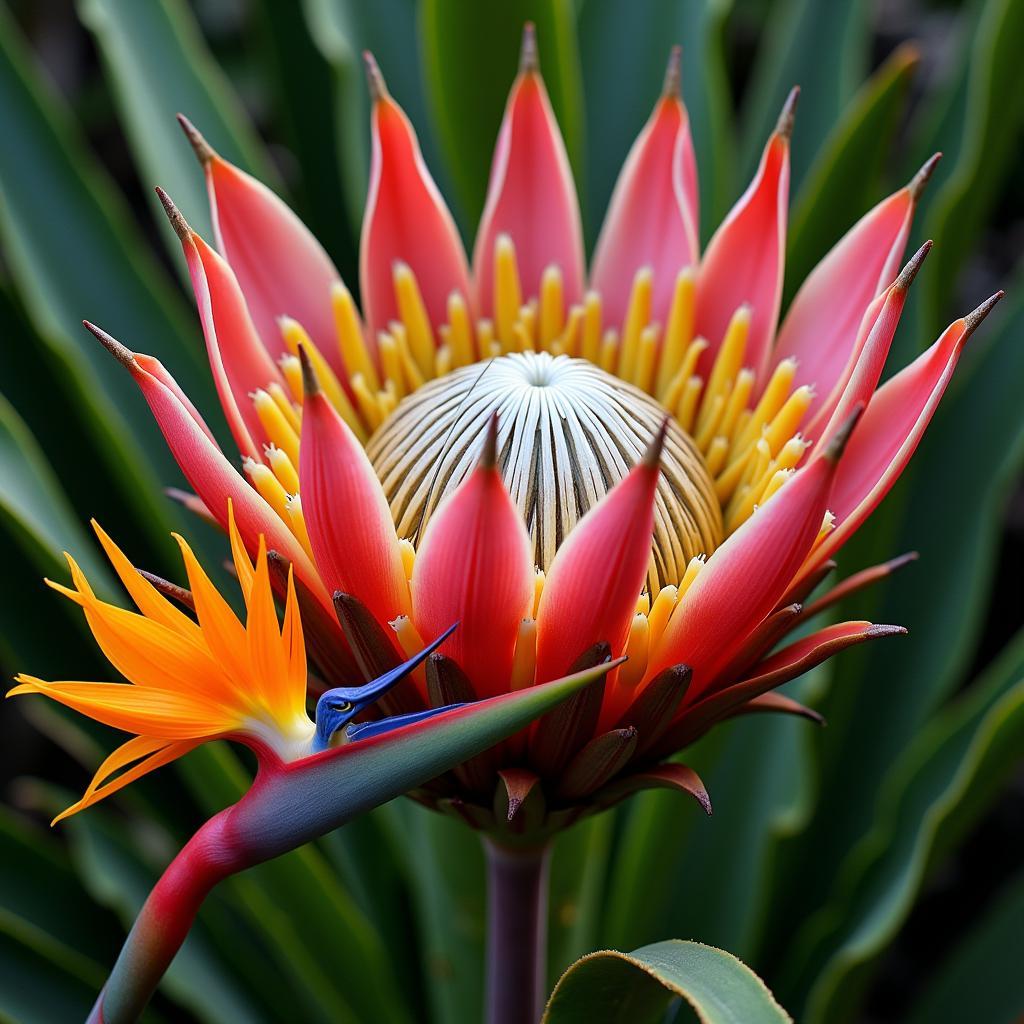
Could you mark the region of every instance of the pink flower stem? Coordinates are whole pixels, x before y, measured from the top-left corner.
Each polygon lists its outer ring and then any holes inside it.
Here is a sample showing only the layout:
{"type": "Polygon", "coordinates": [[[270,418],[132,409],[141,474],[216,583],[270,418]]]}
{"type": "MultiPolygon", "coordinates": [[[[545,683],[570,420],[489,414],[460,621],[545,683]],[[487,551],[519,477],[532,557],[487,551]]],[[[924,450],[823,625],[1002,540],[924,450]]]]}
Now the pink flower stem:
{"type": "Polygon", "coordinates": [[[488,918],[486,995],[486,1024],[537,1024],[542,1014],[547,992],[547,924],[550,844],[517,850],[502,846],[490,839],[484,839],[487,866],[488,918]]]}
{"type": "Polygon", "coordinates": [[[182,944],[205,897],[219,881],[249,865],[250,861],[238,844],[230,842],[226,826],[231,808],[216,815],[203,825],[170,864],[155,886],[138,914],[114,967],[88,1018],[88,1024],[111,1024],[136,1020],[182,944]]]}

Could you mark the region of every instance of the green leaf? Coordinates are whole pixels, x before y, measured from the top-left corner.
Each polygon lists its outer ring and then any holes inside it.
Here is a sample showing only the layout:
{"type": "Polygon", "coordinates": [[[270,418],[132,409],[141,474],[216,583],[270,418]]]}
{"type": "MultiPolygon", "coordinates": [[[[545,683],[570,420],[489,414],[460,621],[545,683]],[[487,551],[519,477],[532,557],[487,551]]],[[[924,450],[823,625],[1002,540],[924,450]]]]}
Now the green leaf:
{"type": "Polygon", "coordinates": [[[85,148],[61,104],[27,63],[18,31],[0,7],[0,119],[18,140],[0,164],[0,235],[11,274],[50,359],[60,366],[56,375],[64,394],[54,397],[83,410],[95,454],[109,469],[109,478],[126,508],[133,510],[139,525],[169,552],[173,545],[165,532],[179,520],[160,493],[160,483],[177,481],[180,475],[132,379],[80,326],[82,317],[94,319],[123,340],[162,359],[199,406],[216,409],[212,386],[198,345],[182,346],[185,335],[197,336],[181,304],[158,271],[126,208],[116,199],[109,181],[85,148]]]}
{"type": "Polygon", "coordinates": [[[179,111],[190,118],[219,153],[272,186],[277,178],[230,83],[212,57],[187,6],[179,0],[154,0],[141,4],[127,0],[78,0],[79,16],[97,41],[124,127],[152,209],[168,249],[184,269],[180,245],[152,188],[158,184],[165,188],[193,226],[204,238],[212,241],[212,229],[203,173],[174,117],[179,111]]]}
{"type": "Polygon", "coordinates": [[[435,1024],[455,1024],[480,1018],[483,1001],[485,925],[485,871],[480,837],[463,824],[406,801],[388,806],[404,839],[420,956],[430,1020],[435,1024]]]}
{"type": "Polygon", "coordinates": [[[61,552],[72,550],[98,594],[109,600],[116,591],[108,566],[99,556],[92,540],[81,526],[44,454],[15,410],[0,394],[0,513],[9,529],[21,539],[21,545],[37,565],[40,573],[64,574],[67,568],[61,552]]]}
{"type": "Polygon", "coordinates": [[[115,921],[92,905],[74,874],[66,852],[51,835],[17,816],[9,809],[0,807],[0,935],[15,941],[95,991],[101,986],[105,975],[103,960],[117,954],[118,930],[115,921]]]}
{"type": "Polygon", "coordinates": [[[826,4],[815,0],[784,0],[771,11],[747,90],[749,100],[743,112],[741,163],[744,183],[752,178],[763,148],[773,128],[788,91],[796,84],[802,89],[793,138],[791,184],[798,190],[812,161],[866,74],[868,37],[867,4],[862,0],[835,0],[826,4]]]}
{"type": "Polygon", "coordinates": [[[369,98],[360,54],[367,49],[374,53],[390,90],[415,126],[427,164],[444,194],[448,191],[432,124],[428,118],[418,36],[416,0],[376,0],[372,5],[349,0],[302,0],[311,37],[335,73],[337,131],[336,141],[342,172],[343,195],[353,230],[359,229],[366,196],[369,162],[369,98]]]}
{"type": "MultiPolygon", "coordinates": [[[[125,836],[112,826],[104,813],[91,813],[70,819],[67,831],[72,842],[73,855],[94,899],[102,905],[111,907],[127,925],[131,923],[155,878],[155,872],[142,859],[125,836]]],[[[267,1019],[252,1001],[243,985],[226,977],[204,928],[198,928],[188,939],[168,971],[165,984],[169,994],[201,1019],[213,1022],[235,1019],[258,1022],[267,1019]]]]}
{"type": "Polygon", "coordinates": [[[553,979],[559,977],[570,964],[600,943],[600,928],[602,912],[609,895],[610,869],[617,811],[610,810],[578,823],[556,837],[551,859],[549,899],[549,976],[553,979]]]}
{"type": "Polygon", "coordinates": [[[695,1017],[706,1024],[764,1024],[791,1021],[761,980],[737,958],[722,950],[691,941],[669,940],[640,948],[629,954],[612,951],[595,952],[579,960],[564,974],[552,994],[541,1024],[660,1024],[677,998],[694,1011],[695,1017]]]}
{"type": "Polygon", "coordinates": [[[925,327],[932,333],[940,330],[951,313],[949,305],[959,270],[997,206],[1010,173],[1017,167],[1024,120],[1024,90],[1019,88],[1019,41],[1024,34],[1024,5],[1016,0],[990,0],[985,6],[972,44],[962,141],[951,175],[942,182],[924,224],[928,236],[948,241],[936,247],[934,264],[921,284],[926,308],[925,327]]]}
{"type": "Polygon", "coordinates": [[[737,195],[730,89],[725,66],[724,28],[732,0],[647,0],[642,9],[610,0],[584,0],[579,25],[587,122],[585,221],[591,241],[595,240],[617,176],[631,145],[650,115],[661,88],[666,61],[673,44],[683,46],[683,91],[697,158],[700,185],[702,237],[708,238],[737,195]]]}
{"type": "Polygon", "coordinates": [[[808,172],[791,215],[786,270],[786,290],[790,297],[829,249],[856,220],[881,198],[879,186],[880,172],[905,106],[908,87],[919,60],[915,47],[906,45],[897,49],[861,88],[844,112],[808,172]]]}
{"type": "Polygon", "coordinates": [[[344,888],[386,946],[390,977],[401,978],[401,988],[407,1004],[415,1006],[421,999],[420,983],[421,966],[416,945],[409,941],[410,873],[405,850],[408,840],[405,832],[396,826],[396,817],[392,805],[386,805],[352,821],[344,827],[322,838],[317,845],[341,878],[344,888]]]}
{"type": "Polygon", "coordinates": [[[879,797],[881,809],[875,827],[853,850],[837,883],[842,895],[832,901],[801,930],[793,948],[791,964],[813,981],[803,1019],[812,1022],[845,1020],[867,979],[870,965],[904,921],[931,865],[955,842],[980,815],[1011,770],[1019,763],[1019,750],[1024,737],[1024,636],[1021,632],[979,684],[932,723],[905,752],[891,772],[879,797]]]}
{"type": "Polygon", "coordinates": [[[501,4],[451,3],[444,0],[423,0],[419,8],[424,69],[433,118],[436,124],[446,165],[457,191],[462,222],[469,235],[474,231],[483,208],[494,145],[510,86],[516,76],[521,35],[525,22],[535,22],[542,73],[577,177],[581,175],[583,155],[583,96],[572,0],[507,0],[501,4]]]}
{"type": "MultiPolygon", "coordinates": [[[[672,931],[731,948],[748,960],[755,957],[781,840],[801,830],[811,814],[815,793],[812,754],[813,729],[806,722],[775,716],[756,716],[750,719],[720,725],[710,736],[685,752],[685,762],[699,772],[713,800],[714,813],[710,820],[681,804],[677,794],[646,794],[626,811],[601,940],[615,946],[631,946],[672,931]],[[713,871],[714,884],[694,886],[694,878],[709,877],[713,871]]],[[[805,702],[825,671],[819,670],[815,675],[799,681],[787,691],[805,702]]]]}
{"type": "Polygon", "coordinates": [[[64,578],[68,569],[62,551],[73,551],[100,595],[108,599],[117,592],[105,561],[98,557],[97,548],[78,521],[54,471],[23,421],[4,397],[0,395],[0,536],[5,544],[5,584],[0,593],[0,669],[9,676],[22,669],[36,674],[78,677],[96,663],[81,647],[91,644],[84,619],[77,608],[45,587],[41,577],[64,578]],[[65,640],[59,646],[53,643],[54,629],[62,631],[65,640]]]}
{"type": "Polygon", "coordinates": [[[57,964],[13,938],[0,932],[0,1024],[50,1024],[54,1021],[85,1020],[94,1002],[96,993],[95,987],[65,971],[57,964]]]}
{"type": "Polygon", "coordinates": [[[262,58],[259,64],[267,79],[269,97],[281,135],[272,141],[287,146],[294,163],[283,167],[289,188],[296,200],[296,210],[334,259],[341,275],[353,286],[358,280],[356,235],[346,216],[338,216],[338,187],[342,177],[339,151],[334,139],[337,124],[332,70],[314,44],[305,19],[297,16],[293,5],[283,5],[275,0],[261,0],[255,5],[257,36],[262,58]]]}
{"type": "Polygon", "coordinates": [[[907,1024],[955,1024],[970,1020],[986,1021],[992,1024],[1013,1024],[1024,1016],[1024,988],[1020,975],[1020,924],[1024,917],[1024,874],[1018,873],[1016,877],[992,895],[986,907],[986,912],[961,941],[952,954],[932,974],[927,989],[906,1018],[907,1024]]]}

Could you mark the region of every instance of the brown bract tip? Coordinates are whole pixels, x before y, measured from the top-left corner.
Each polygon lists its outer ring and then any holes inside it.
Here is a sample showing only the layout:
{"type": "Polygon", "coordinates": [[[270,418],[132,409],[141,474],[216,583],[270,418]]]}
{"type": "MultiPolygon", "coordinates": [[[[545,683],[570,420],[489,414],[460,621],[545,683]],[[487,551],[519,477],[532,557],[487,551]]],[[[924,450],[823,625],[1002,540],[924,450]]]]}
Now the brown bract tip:
{"type": "Polygon", "coordinates": [[[909,551],[890,560],[886,564],[887,568],[890,573],[894,572],[908,564],[917,561],[920,557],[918,551],[909,551]]]}
{"type": "Polygon", "coordinates": [[[298,343],[297,352],[300,362],[304,396],[311,397],[319,394],[321,390],[317,375],[304,344],[298,343]]]}
{"type": "Polygon", "coordinates": [[[190,120],[183,113],[177,113],[176,118],[190,144],[200,164],[204,167],[218,155],[190,120]]]}
{"type": "Polygon", "coordinates": [[[539,59],[537,47],[535,24],[529,21],[524,24],[519,59],[519,73],[535,72],[539,70],[539,59]]]}
{"type": "Polygon", "coordinates": [[[778,119],[775,131],[777,135],[787,140],[791,138],[795,120],[795,112],[800,93],[800,86],[794,86],[789,92],[778,119]]]}
{"type": "Polygon", "coordinates": [[[177,207],[166,192],[158,185],[155,190],[160,199],[166,214],[175,232],[181,241],[188,241],[192,235],[192,230],[177,207]]]}
{"type": "Polygon", "coordinates": [[[865,636],[873,638],[897,635],[905,635],[909,632],[905,627],[897,625],[883,624],[873,624],[865,631],[865,636]]]}
{"type": "Polygon", "coordinates": [[[497,445],[498,423],[498,413],[496,410],[489,419],[479,465],[486,469],[493,469],[497,467],[497,445]]]}
{"type": "Polygon", "coordinates": [[[681,55],[682,49],[680,45],[675,45],[671,49],[663,81],[662,96],[666,98],[681,98],[681,55]]]}
{"type": "Polygon", "coordinates": [[[895,283],[896,288],[904,291],[908,290],[933,245],[932,240],[927,240],[917,251],[902,270],[895,283]]]}
{"type": "Polygon", "coordinates": [[[83,320],[83,324],[117,360],[130,369],[138,369],[138,364],[132,351],[97,326],[87,320],[83,320]]]}
{"type": "Polygon", "coordinates": [[[865,402],[858,402],[848,417],[839,427],[824,450],[824,458],[834,463],[840,459],[853,432],[865,409],[865,402]]]}
{"type": "Polygon", "coordinates": [[[661,425],[651,441],[641,460],[641,465],[657,470],[660,465],[660,461],[670,421],[670,417],[666,415],[663,419],[661,425]]]}
{"type": "Polygon", "coordinates": [[[375,102],[388,98],[389,94],[385,81],[374,56],[370,51],[363,51],[363,57],[370,99],[375,102]]]}
{"type": "Polygon", "coordinates": [[[141,569],[136,569],[137,573],[165,597],[171,598],[190,610],[195,611],[195,604],[193,596],[190,590],[173,583],[157,575],[141,569]]]}
{"type": "Polygon", "coordinates": [[[942,152],[935,152],[922,166],[907,185],[912,201],[916,203],[932,175],[936,166],[942,157],[942,152]]]}
{"type": "Polygon", "coordinates": [[[1002,299],[1005,294],[1003,290],[999,290],[987,299],[978,307],[963,318],[966,329],[966,334],[969,335],[982,323],[994,306],[1002,299]]]}

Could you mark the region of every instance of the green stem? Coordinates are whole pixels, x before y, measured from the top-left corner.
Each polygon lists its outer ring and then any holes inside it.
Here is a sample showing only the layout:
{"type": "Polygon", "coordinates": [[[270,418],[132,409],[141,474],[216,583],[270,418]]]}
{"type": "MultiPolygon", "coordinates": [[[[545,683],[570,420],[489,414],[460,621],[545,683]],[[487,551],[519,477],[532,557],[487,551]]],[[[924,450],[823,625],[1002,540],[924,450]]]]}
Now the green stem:
{"type": "Polygon", "coordinates": [[[537,1024],[542,1013],[547,991],[547,922],[550,845],[514,850],[485,837],[484,842],[487,864],[488,894],[488,923],[486,1001],[486,1024],[537,1024]]]}

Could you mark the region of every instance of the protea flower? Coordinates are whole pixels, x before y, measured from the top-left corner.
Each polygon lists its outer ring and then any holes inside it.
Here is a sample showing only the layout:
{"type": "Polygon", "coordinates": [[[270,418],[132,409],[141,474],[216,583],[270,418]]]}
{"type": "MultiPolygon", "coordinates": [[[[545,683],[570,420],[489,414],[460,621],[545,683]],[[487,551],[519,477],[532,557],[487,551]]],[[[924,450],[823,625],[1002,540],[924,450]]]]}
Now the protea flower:
{"type": "MultiPolygon", "coordinates": [[[[802,284],[780,325],[791,136],[798,92],[790,94],[752,181],[701,254],[698,239],[698,177],[674,50],[661,93],[620,174],[588,273],[572,176],[528,28],[495,151],[486,205],[469,260],[409,123],[368,54],[372,115],[372,161],[360,256],[361,310],[314,236],[269,189],[217,155],[185,117],[180,118],[207,177],[216,249],[194,233],[166,193],[160,193],[186,256],[220,400],[242,462],[222,450],[165,367],[89,327],[132,372],[194,492],[186,503],[226,528],[230,498],[242,543],[252,555],[265,537],[281,597],[291,571],[311,658],[327,686],[392,669],[455,621],[462,623],[408,680],[381,699],[388,712],[411,713],[530,687],[623,654],[628,661],[517,736],[419,789],[417,798],[486,832],[502,850],[539,847],[550,833],[645,786],[680,787],[710,807],[700,779],[670,757],[730,715],[770,711],[816,716],[775,689],[845,647],[903,630],[863,621],[841,622],[784,640],[838,598],[892,570],[902,559],[859,573],[805,607],[841,548],[892,487],[918,444],[969,337],[999,296],[952,324],[925,353],[878,386],[907,293],[930,244],[901,266],[916,202],[938,157],[855,224],[802,284]]],[[[524,988],[514,976],[497,1001],[524,988]]]]}

